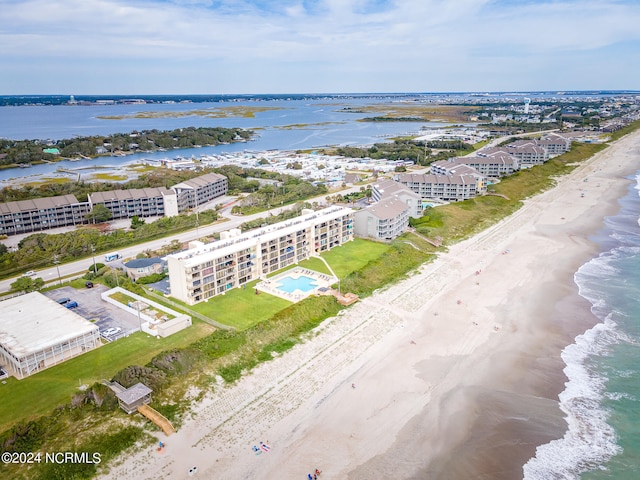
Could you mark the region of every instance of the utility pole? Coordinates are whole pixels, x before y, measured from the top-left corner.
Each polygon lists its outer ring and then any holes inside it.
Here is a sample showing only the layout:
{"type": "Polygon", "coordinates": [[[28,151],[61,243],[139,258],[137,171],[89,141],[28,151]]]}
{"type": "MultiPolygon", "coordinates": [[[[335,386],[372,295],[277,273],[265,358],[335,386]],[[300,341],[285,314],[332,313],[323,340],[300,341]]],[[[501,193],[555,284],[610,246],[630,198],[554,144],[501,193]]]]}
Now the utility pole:
{"type": "Polygon", "coordinates": [[[54,263],[56,266],[58,276],[59,280],[59,285],[62,285],[61,277],[59,269],[59,262],[55,253],[54,256],[54,263]]]}
{"type": "Polygon", "coordinates": [[[92,257],[93,258],[94,274],[98,273],[97,272],[95,257],[95,246],[93,245],[91,245],[92,257]]]}

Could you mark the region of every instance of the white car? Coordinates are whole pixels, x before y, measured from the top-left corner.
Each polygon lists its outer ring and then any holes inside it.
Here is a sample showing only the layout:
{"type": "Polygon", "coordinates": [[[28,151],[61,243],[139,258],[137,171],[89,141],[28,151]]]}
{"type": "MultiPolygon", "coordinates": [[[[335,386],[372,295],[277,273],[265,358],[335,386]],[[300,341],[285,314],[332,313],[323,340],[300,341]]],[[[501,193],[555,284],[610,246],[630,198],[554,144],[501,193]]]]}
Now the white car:
{"type": "Polygon", "coordinates": [[[30,270],[22,274],[22,276],[25,276],[34,277],[38,274],[34,271],[30,270]]]}
{"type": "Polygon", "coordinates": [[[102,335],[108,337],[115,335],[118,333],[119,333],[123,330],[119,327],[112,327],[102,332],[102,335]]]}

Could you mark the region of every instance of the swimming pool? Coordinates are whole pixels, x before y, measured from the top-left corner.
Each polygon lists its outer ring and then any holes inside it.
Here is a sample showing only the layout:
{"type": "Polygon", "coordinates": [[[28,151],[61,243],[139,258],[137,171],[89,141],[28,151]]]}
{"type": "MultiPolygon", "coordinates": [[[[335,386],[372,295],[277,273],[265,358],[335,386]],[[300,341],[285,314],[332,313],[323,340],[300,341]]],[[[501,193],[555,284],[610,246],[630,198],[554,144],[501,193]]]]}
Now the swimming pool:
{"type": "Polygon", "coordinates": [[[277,287],[278,289],[288,293],[292,293],[296,290],[300,290],[305,293],[310,291],[314,289],[318,286],[317,282],[313,278],[303,275],[296,278],[289,276],[284,277],[278,280],[278,284],[277,287]]]}

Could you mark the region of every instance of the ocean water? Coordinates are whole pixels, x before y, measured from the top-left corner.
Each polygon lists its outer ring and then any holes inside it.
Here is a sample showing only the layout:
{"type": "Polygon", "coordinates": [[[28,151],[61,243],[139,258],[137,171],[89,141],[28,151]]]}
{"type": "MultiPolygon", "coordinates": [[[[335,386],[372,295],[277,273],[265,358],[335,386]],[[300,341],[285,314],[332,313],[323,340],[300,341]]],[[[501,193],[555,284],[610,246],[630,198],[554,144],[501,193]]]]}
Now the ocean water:
{"type": "Polygon", "coordinates": [[[610,479],[623,480],[640,478],[640,171],[627,195],[620,201],[621,209],[618,214],[606,219],[604,228],[594,239],[601,247],[601,253],[581,267],[575,275],[580,294],[592,303],[592,310],[601,322],[577,338],[573,344],[564,349],[562,357],[566,364],[565,373],[569,379],[560,397],[561,408],[565,414],[569,427],[564,437],[537,448],[535,457],[524,466],[525,480],[545,480],[568,479],[597,480],[610,479]]]}

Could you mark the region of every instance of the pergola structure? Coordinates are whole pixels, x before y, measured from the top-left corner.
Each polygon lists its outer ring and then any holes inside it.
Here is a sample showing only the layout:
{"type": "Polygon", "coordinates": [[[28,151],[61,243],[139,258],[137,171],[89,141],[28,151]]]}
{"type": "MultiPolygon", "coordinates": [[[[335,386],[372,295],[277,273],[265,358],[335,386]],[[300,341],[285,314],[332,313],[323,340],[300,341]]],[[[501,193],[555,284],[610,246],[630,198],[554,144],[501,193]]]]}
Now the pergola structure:
{"type": "Polygon", "coordinates": [[[150,403],[152,390],[145,385],[139,382],[123,391],[116,394],[120,407],[129,414],[137,411],[138,407],[150,403]]]}

